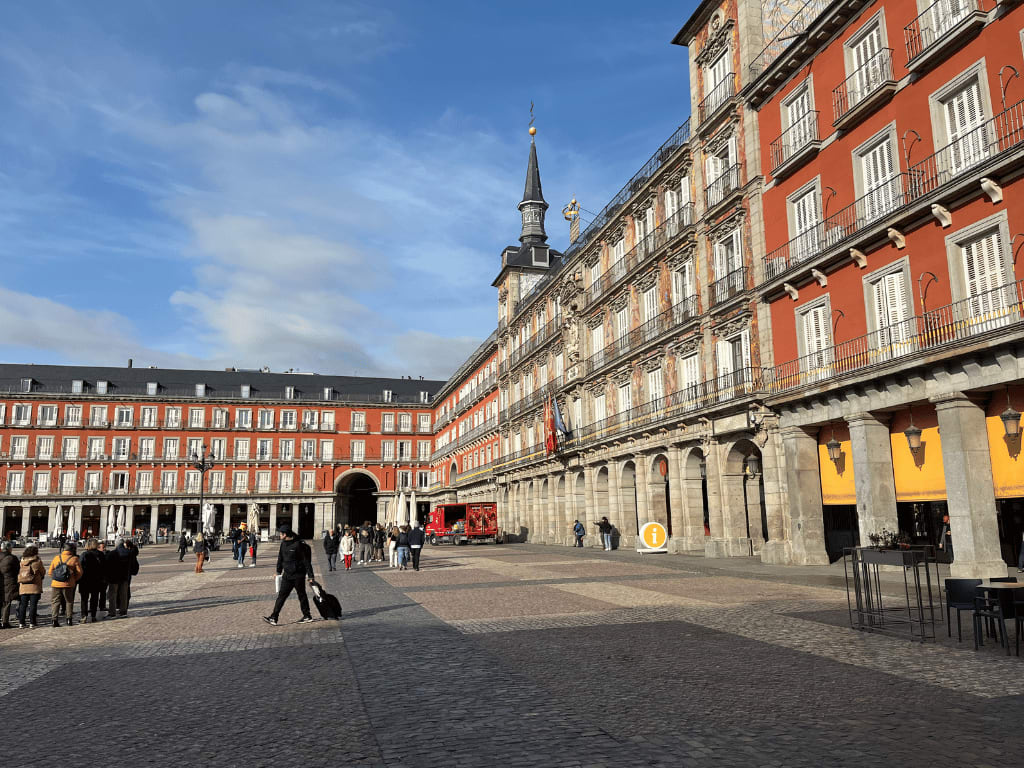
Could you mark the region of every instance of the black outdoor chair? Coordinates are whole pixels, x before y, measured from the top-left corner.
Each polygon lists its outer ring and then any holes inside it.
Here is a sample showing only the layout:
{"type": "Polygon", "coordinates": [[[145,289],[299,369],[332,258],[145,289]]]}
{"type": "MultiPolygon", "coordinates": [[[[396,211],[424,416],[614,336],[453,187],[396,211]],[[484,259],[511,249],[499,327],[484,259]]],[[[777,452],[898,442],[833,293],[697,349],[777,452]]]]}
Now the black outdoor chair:
{"type": "Polygon", "coordinates": [[[975,608],[973,614],[973,622],[975,642],[975,651],[983,642],[982,637],[983,625],[986,621],[998,630],[998,636],[1001,646],[1006,648],[1007,655],[1010,655],[1006,625],[1006,618],[1012,618],[1013,602],[1012,593],[1008,592],[1005,596],[1001,594],[1002,590],[993,590],[996,594],[979,595],[975,599],[975,608]],[[1010,613],[1009,617],[1004,608],[1008,606],[1010,613]]]}
{"type": "Polygon", "coordinates": [[[958,634],[958,642],[962,642],[961,611],[971,611],[975,610],[976,587],[982,583],[981,579],[946,578],[945,583],[946,598],[947,628],[948,636],[951,636],[950,610],[955,609],[957,618],[958,634]]]}

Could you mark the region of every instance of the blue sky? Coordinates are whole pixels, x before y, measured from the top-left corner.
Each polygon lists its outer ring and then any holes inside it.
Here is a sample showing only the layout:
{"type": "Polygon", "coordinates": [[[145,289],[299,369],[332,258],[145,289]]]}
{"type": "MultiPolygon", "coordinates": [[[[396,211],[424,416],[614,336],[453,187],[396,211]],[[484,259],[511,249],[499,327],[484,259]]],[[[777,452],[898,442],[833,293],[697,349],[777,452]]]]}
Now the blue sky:
{"type": "Polygon", "coordinates": [[[185,367],[263,366],[341,374],[447,377],[496,324],[495,278],[502,246],[516,242],[528,146],[529,104],[535,102],[538,148],[552,245],[565,248],[568,230],[558,211],[573,195],[596,212],[689,114],[686,50],[668,43],[694,4],[648,0],[641,5],[602,1],[565,5],[514,2],[202,2],[150,0],[92,3],[39,1],[3,6],[0,26],[0,361],[17,362],[149,365],[185,367]]]}

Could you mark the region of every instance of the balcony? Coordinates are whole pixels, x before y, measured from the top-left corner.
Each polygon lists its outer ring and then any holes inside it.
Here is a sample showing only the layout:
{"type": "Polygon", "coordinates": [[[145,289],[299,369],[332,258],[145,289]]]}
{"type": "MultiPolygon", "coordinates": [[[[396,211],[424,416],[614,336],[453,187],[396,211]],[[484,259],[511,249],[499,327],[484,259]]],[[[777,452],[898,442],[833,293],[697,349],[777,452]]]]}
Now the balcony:
{"type": "Polygon", "coordinates": [[[967,38],[983,28],[988,14],[982,9],[980,0],[939,0],[927,8],[908,25],[904,29],[907,57],[907,70],[911,72],[923,71],[941,61],[967,38]]]}
{"type": "Polygon", "coordinates": [[[678,236],[694,225],[694,205],[688,202],[643,239],[640,243],[611,265],[587,291],[586,304],[589,305],[610,292],[635,269],[654,257],[660,249],[671,242],[678,236]]]}
{"type": "Polygon", "coordinates": [[[716,115],[735,93],[735,73],[727,73],[720,82],[713,86],[698,106],[699,125],[703,125],[716,115]]]}
{"type": "Polygon", "coordinates": [[[740,184],[740,164],[735,164],[726,170],[706,187],[704,191],[706,208],[710,210],[724,201],[731,192],[739,188],[740,184]]]}
{"type": "Polygon", "coordinates": [[[771,394],[788,392],[805,386],[827,382],[895,362],[912,362],[926,354],[974,342],[983,341],[1000,331],[1013,330],[1019,331],[1024,320],[1024,281],[1017,281],[905,320],[857,338],[837,344],[765,371],[764,388],[771,394]]]}
{"type": "Polygon", "coordinates": [[[821,147],[818,124],[819,111],[810,111],[801,116],[770,145],[770,151],[773,177],[780,178],[786,176],[812,157],[817,154],[821,147]]]}
{"type": "Polygon", "coordinates": [[[746,275],[747,271],[746,267],[741,267],[736,269],[712,283],[710,287],[711,299],[713,305],[720,304],[742,293],[746,290],[746,275]]]}
{"type": "Polygon", "coordinates": [[[892,49],[885,48],[880,50],[833,90],[834,127],[839,130],[846,130],[854,126],[881,104],[890,98],[898,86],[893,76],[892,61],[892,49]]]}

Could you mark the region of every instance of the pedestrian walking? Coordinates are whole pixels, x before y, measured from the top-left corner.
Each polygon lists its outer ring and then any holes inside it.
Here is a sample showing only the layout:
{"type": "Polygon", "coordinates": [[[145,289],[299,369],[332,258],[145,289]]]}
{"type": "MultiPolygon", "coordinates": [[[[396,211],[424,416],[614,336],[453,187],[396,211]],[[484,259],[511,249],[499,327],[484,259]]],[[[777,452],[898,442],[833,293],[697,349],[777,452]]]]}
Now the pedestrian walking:
{"type": "Polygon", "coordinates": [[[203,534],[200,530],[194,538],[193,547],[193,551],[196,556],[196,560],[195,573],[204,573],[203,567],[208,555],[208,545],[203,534]]]}
{"type": "Polygon", "coordinates": [[[399,532],[397,527],[391,526],[387,534],[387,538],[389,555],[389,568],[397,568],[399,564],[398,562],[397,543],[399,532]]]}
{"type": "Polygon", "coordinates": [[[136,550],[129,540],[117,537],[115,549],[107,553],[105,564],[105,575],[107,583],[107,619],[127,617],[130,598],[130,588],[131,578],[139,573],[139,565],[136,550]]]}
{"type": "Polygon", "coordinates": [[[99,543],[95,538],[91,538],[86,541],[80,560],[82,575],[78,583],[78,589],[81,603],[80,614],[82,623],[95,623],[101,595],[106,587],[104,576],[105,567],[104,556],[98,548],[99,543]]]}
{"type": "Polygon", "coordinates": [[[407,566],[410,556],[410,538],[409,536],[410,530],[408,525],[403,524],[399,527],[396,545],[399,564],[399,570],[407,570],[407,566]]]}
{"type": "Polygon", "coordinates": [[[370,560],[372,556],[372,546],[373,534],[370,521],[366,520],[358,530],[359,560],[359,564],[366,565],[370,560]]]}
{"type": "Polygon", "coordinates": [[[42,593],[42,583],[47,570],[38,555],[38,548],[34,545],[29,545],[23,550],[18,574],[19,598],[18,619],[20,628],[35,628],[37,624],[37,609],[39,600],[42,593]]]}
{"type": "Polygon", "coordinates": [[[281,609],[293,589],[297,595],[302,613],[299,623],[308,623],[313,621],[305,588],[307,578],[311,585],[314,580],[311,550],[292,530],[290,524],[282,524],[278,529],[282,536],[276,570],[277,574],[281,576],[281,583],[271,616],[263,617],[265,621],[273,626],[277,626],[281,609]]]}
{"type": "Polygon", "coordinates": [[[18,574],[20,566],[20,559],[12,553],[12,545],[10,541],[3,541],[0,545],[0,628],[4,629],[11,628],[10,617],[11,608],[16,608],[19,591],[18,574]]]}
{"type": "Polygon", "coordinates": [[[341,534],[336,530],[328,533],[323,540],[323,545],[328,562],[329,572],[337,571],[337,561],[341,539],[341,534]]]}
{"type": "Polygon", "coordinates": [[[248,535],[248,540],[249,554],[251,561],[249,567],[251,568],[256,567],[257,552],[259,545],[259,531],[250,531],[248,535]]]}
{"type": "Polygon", "coordinates": [[[425,540],[425,535],[423,530],[419,527],[419,523],[415,522],[409,534],[409,544],[414,571],[419,571],[420,556],[425,540]]]}
{"type": "Polygon", "coordinates": [[[178,544],[179,562],[183,562],[185,554],[186,554],[189,548],[189,539],[187,531],[182,531],[179,536],[178,544]]]}
{"type": "Polygon", "coordinates": [[[581,522],[577,519],[575,519],[573,527],[573,533],[575,537],[575,543],[574,547],[583,548],[583,539],[585,535],[585,528],[581,522]]]}
{"type": "Polygon", "coordinates": [[[377,523],[373,532],[373,560],[383,562],[384,558],[384,546],[386,535],[383,525],[377,523]]]}
{"type": "Polygon", "coordinates": [[[73,626],[73,615],[75,587],[82,574],[82,570],[77,553],[77,545],[72,541],[68,541],[61,552],[53,558],[47,574],[51,576],[51,611],[52,627],[60,626],[60,618],[62,614],[66,616],[67,626],[73,626]]]}
{"type": "Polygon", "coordinates": [[[245,568],[245,559],[248,547],[248,535],[247,524],[243,522],[234,532],[234,546],[233,544],[234,555],[237,562],[237,568],[245,568]]]}
{"type": "Polygon", "coordinates": [[[953,562],[954,557],[952,536],[951,533],[950,519],[948,514],[944,514],[942,520],[943,524],[939,538],[938,548],[944,551],[948,562],[953,562]]]}
{"type": "Polygon", "coordinates": [[[340,551],[343,557],[346,572],[351,569],[352,561],[356,546],[356,540],[350,529],[346,528],[344,535],[340,537],[339,544],[340,551]]]}
{"type": "Polygon", "coordinates": [[[599,522],[595,523],[598,527],[603,541],[605,551],[612,551],[612,535],[613,527],[609,522],[607,517],[602,517],[599,522]]]}

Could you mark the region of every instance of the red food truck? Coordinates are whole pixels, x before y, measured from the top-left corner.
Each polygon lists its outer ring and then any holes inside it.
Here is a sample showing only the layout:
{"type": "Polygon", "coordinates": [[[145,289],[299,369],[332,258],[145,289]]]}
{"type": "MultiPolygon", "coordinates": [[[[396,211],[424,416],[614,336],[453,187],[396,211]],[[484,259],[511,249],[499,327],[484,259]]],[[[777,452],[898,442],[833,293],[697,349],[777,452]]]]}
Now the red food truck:
{"type": "Polygon", "coordinates": [[[431,545],[448,542],[458,545],[470,541],[490,543],[501,543],[497,522],[497,511],[495,503],[477,503],[473,504],[449,504],[436,506],[430,513],[430,519],[425,528],[427,539],[431,545]]]}

